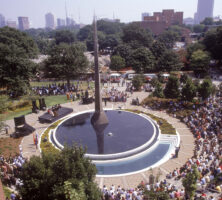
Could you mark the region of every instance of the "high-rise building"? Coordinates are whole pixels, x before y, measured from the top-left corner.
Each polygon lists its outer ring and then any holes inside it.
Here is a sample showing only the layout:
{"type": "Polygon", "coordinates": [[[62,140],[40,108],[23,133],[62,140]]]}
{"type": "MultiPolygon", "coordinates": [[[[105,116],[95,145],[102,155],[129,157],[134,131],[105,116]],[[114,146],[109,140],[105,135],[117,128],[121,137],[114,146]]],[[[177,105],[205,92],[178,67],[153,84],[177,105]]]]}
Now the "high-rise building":
{"type": "Polygon", "coordinates": [[[57,18],[57,27],[60,28],[65,26],[66,24],[66,23],[65,19],[57,18]]]}
{"type": "Polygon", "coordinates": [[[16,30],[17,26],[17,23],[15,22],[17,21],[7,20],[6,24],[8,27],[15,28],[16,30]]]}
{"type": "Polygon", "coordinates": [[[0,15],[0,28],[5,26],[6,25],[5,21],[5,17],[1,14],[0,15]]]}
{"type": "Polygon", "coordinates": [[[47,13],[45,16],[45,27],[47,28],[54,29],[55,27],[54,15],[51,13],[47,13]]]}
{"type": "Polygon", "coordinates": [[[28,17],[18,17],[18,21],[19,25],[18,24],[19,30],[25,30],[29,29],[29,21],[28,17]]]}
{"type": "Polygon", "coordinates": [[[66,20],[66,26],[74,26],[76,24],[74,20],[71,18],[67,17],[66,20]]]}
{"type": "Polygon", "coordinates": [[[214,1],[215,0],[198,0],[197,13],[195,20],[196,23],[199,23],[203,21],[206,17],[210,17],[213,18],[214,1]]]}

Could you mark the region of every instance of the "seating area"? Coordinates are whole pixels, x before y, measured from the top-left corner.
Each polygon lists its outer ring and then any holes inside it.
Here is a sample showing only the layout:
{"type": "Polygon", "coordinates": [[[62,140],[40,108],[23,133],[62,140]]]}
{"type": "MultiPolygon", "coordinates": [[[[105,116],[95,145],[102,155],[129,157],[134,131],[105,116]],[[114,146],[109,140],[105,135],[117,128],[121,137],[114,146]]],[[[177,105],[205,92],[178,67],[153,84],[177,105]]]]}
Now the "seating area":
{"type": "Polygon", "coordinates": [[[38,118],[40,123],[52,123],[61,118],[73,112],[73,109],[72,108],[68,108],[59,106],[57,107],[52,107],[51,109],[47,109],[49,110],[38,118]]]}

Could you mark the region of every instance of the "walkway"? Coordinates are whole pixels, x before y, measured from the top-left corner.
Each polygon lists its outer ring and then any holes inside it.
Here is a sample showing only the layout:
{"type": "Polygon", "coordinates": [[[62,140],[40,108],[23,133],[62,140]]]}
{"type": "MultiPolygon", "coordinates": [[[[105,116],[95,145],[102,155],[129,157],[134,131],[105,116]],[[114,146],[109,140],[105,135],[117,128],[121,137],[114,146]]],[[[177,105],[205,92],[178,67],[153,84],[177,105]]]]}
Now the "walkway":
{"type": "MultiPolygon", "coordinates": [[[[134,92],[128,99],[126,103],[115,103],[108,102],[106,108],[110,108],[117,109],[120,107],[123,109],[135,109],[149,113],[165,119],[170,123],[171,123],[173,127],[177,129],[177,131],[180,135],[181,139],[180,149],[179,153],[178,158],[171,159],[157,168],[154,168],[152,173],[158,175],[163,178],[165,178],[166,174],[173,171],[174,169],[179,168],[190,158],[192,157],[194,149],[194,139],[192,134],[185,124],[181,123],[178,119],[171,117],[163,111],[155,111],[144,108],[140,106],[135,106],[131,105],[132,99],[138,97],[140,101],[147,97],[149,93],[143,92],[134,92]]],[[[149,179],[150,171],[146,171],[144,172],[132,175],[118,177],[108,178],[101,178],[97,177],[96,181],[101,188],[104,184],[109,188],[112,184],[119,185],[124,188],[135,188],[142,181],[147,182],[149,179]]],[[[40,149],[36,149],[33,143],[33,135],[28,135],[23,138],[21,145],[24,157],[29,158],[34,155],[40,156],[40,149]]],[[[43,115],[43,111],[38,114],[31,114],[26,116],[27,123],[36,128],[36,131],[40,137],[40,135],[50,124],[40,124],[38,121],[38,116],[43,115]]],[[[74,112],[84,111],[85,110],[94,109],[94,104],[83,105],[76,101],[77,102],[72,102],[61,105],[65,107],[70,107],[74,109],[74,112]]],[[[12,127],[14,126],[13,119],[6,122],[12,127]]]]}

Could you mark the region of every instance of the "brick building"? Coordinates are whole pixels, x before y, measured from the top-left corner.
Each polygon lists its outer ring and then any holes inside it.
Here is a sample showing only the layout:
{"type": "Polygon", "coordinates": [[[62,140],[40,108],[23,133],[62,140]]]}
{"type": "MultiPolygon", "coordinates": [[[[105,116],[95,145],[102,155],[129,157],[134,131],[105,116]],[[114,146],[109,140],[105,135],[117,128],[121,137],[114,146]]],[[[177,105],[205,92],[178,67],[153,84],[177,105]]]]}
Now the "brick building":
{"type": "Polygon", "coordinates": [[[174,10],[172,9],[167,9],[169,10],[164,10],[161,12],[155,12],[154,11],[153,16],[145,16],[143,21],[141,22],[140,23],[143,28],[148,28],[154,33],[152,34],[158,35],[160,34],[171,25],[182,25],[183,23],[183,12],[174,12],[174,10]]]}

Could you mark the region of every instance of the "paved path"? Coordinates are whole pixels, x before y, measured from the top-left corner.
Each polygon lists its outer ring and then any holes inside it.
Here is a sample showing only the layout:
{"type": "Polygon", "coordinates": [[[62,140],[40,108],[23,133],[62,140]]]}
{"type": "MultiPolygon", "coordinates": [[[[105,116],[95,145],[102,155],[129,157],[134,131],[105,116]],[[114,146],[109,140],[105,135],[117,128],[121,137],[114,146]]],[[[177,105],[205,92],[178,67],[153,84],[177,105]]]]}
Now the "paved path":
{"type": "Polygon", "coordinates": [[[0,200],[5,200],[5,197],[2,184],[1,179],[0,181],[0,200]]]}
{"type": "MultiPolygon", "coordinates": [[[[148,93],[142,92],[134,92],[128,99],[126,103],[114,103],[108,102],[106,108],[111,108],[115,109],[120,107],[123,109],[135,109],[139,110],[156,115],[157,116],[165,119],[172,124],[173,127],[176,128],[181,138],[181,147],[179,153],[178,158],[171,159],[166,162],[160,166],[153,169],[153,174],[159,174],[161,178],[165,178],[166,174],[173,171],[174,169],[179,168],[193,155],[194,147],[194,139],[192,134],[185,124],[181,123],[179,120],[169,116],[163,111],[155,111],[144,108],[140,106],[131,106],[132,99],[138,97],[140,102],[141,101],[148,96],[148,93]]],[[[142,181],[147,182],[149,178],[151,171],[144,171],[146,172],[139,173],[132,175],[118,177],[108,178],[101,178],[97,177],[96,181],[101,188],[104,184],[108,187],[112,185],[119,185],[124,188],[133,188],[137,186],[142,181]]],[[[34,155],[40,156],[40,153],[39,149],[36,149],[33,143],[33,135],[28,135],[23,138],[21,145],[24,157],[29,158],[34,155]]],[[[42,124],[38,122],[38,116],[43,115],[43,111],[38,114],[31,114],[26,116],[27,123],[36,128],[36,132],[40,135],[50,124],[42,124]]],[[[94,109],[94,104],[85,105],[81,105],[78,101],[72,102],[64,104],[61,106],[73,108],[74,112],[84,111],[85,110],[94,109]]],[[[14,126],[13,120],[10,120],[6,123],[12,127],[14,126]]]]}

